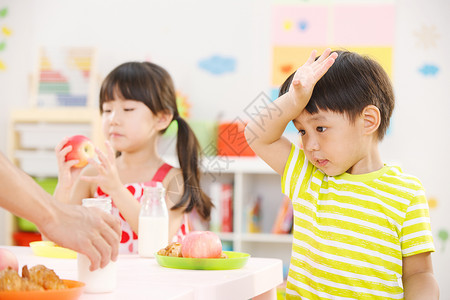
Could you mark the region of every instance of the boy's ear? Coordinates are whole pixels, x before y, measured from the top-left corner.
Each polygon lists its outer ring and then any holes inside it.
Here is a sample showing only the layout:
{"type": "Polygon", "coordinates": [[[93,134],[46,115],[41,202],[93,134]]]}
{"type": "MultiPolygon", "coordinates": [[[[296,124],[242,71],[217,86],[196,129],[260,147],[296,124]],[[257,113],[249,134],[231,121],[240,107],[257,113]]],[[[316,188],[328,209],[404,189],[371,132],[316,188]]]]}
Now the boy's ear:
{"type": "Polygon", "coordinates": [[[378,108],[376,106],[372,105],[367,105],[363,110],[362,115],[364,122],[364,130],[365,134],[369,135],[375,133],[378,129],[380,125],[381,119],[380,112],[378,108]]]}
{"type": "Polygon", "coordinates": [[[159,131],[166,129],[170,124],[173,118],[173,114],[168,112],[160,112],[158,113],[157,114],[157,121],[155,125],[156,129],[159,131]]]}

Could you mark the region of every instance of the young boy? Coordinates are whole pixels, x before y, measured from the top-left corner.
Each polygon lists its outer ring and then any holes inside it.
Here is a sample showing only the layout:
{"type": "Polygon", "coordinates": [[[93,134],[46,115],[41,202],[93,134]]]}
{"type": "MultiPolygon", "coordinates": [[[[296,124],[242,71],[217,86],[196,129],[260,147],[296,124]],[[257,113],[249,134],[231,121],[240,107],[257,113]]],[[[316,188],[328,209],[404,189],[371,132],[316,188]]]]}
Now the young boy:
{"type": "MultiPolygon", "coordinates": [[[[417,178],[403,173],[398,167],[384,165],[379,153],[378,146],[388,127],[394,104],[394,96],[390,80],[380,65],[372,60],[354,53],[342,51],[332,53],[329,48],[316,60],[316,52],[282,85],[279,98],[271,104],[281,111],[280,116],[261,112],[272,117],[263,123],[249,122],[245,134],[251,148],[282,177],[282,191],[292,199],[294,210],[294,229],[292,255],[286,291],[288,299],[438,299],[439,289],[433,273],[430,253],[434,251],[427,203],[423,187],[417,178]],[[302,147],[292,144],[281,135],[291,120],[301,135],[302,147]]],[[[275,107],[266,108],[273,111],[275,107]]]]}

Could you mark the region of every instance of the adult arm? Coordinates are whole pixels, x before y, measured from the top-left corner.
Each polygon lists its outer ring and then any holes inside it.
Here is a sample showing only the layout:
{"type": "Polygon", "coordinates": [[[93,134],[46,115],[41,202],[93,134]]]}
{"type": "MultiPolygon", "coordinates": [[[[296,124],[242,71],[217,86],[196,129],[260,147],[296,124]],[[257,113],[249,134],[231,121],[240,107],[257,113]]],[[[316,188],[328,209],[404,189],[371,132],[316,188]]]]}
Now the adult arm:
{"type": "Polygon", "coordinates": [[[65,204],[56,201],[37,184],[32,178],[16,167],[0,153],[0,206],[8,210],[15,215],[25,218],[33,222],[44,235],[61,246],[69,248],[86,255],[91,260],[91,270],[105,266],[111,260],[117,259],[120,236],[120,226],[117,219],[97,209],[89,209],[79,206],[65,204]]]}

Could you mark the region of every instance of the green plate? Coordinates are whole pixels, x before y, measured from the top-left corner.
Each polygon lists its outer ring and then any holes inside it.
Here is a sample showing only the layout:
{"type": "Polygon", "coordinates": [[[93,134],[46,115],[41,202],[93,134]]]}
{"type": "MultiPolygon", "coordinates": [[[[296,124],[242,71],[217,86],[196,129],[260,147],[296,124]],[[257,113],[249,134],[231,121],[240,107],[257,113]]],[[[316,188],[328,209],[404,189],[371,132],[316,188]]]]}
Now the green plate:
{"type": "Polygon", "coordinates": [[[157,263],[163,267],[181,269],[204,270],[226,270],[237,269],[241,268],[246,264],[248,259],[250,255],[246,253],[235,252],[231,251],[223,251],[229,258],[191,258],[173,257],[167,256],[155,255],[157,263]]]}

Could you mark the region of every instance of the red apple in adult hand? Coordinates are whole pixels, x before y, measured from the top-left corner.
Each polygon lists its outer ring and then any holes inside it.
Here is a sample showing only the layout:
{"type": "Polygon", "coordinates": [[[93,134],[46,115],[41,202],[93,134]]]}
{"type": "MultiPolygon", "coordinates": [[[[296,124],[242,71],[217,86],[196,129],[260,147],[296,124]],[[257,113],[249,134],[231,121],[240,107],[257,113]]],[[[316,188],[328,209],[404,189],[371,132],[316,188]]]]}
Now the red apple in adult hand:
{"type": "Polygon", "coordinates": [[[183,239],[181,249],[183,257],[188,258],[220,258],[222,251],[222,244],[219,237],[214,233],[210,231],[192,231],[183,239]]]}
{"type": "Polygon", "coordinates": [[[93,158],[95,154],[95,147],[88,137],[81,135],[77,135],[70,137],[64,147],[71,145],[73,149],[65,156],[65,161],[74,160],[80,160],[74,167],[78,168],[82,168],[88,164],[88,159],[93,158]]]}
{"type": "Polygon", "coordinates": [[[13,270],[18,271],[18,262],[17,258],[14,253],[9,250],[4,248],[0,248],[0,271],[9,267],[11,267],[13,270]]]}

